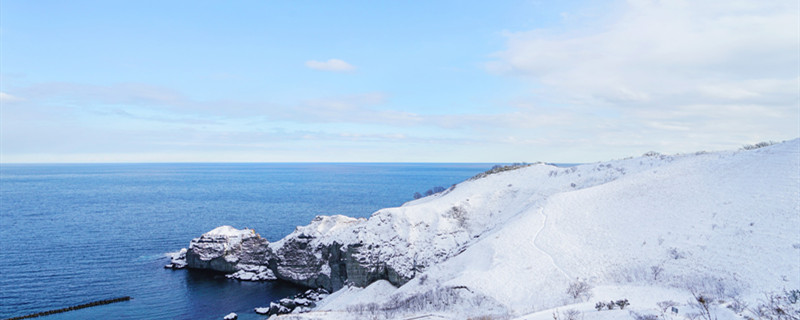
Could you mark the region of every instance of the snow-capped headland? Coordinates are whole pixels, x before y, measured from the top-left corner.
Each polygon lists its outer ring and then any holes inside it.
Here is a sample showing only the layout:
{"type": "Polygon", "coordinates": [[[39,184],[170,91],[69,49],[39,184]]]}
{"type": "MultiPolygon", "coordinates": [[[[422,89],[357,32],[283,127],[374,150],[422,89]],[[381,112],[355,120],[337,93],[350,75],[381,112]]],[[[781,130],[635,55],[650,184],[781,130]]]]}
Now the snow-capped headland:
{"type": "MultiPolygon", "coordinates": [[[[320,216],[277,242],[270,243],[251,230],[220,227],[193,240],[184,255],[187,267],[218,270],[244,280],[278,279],[332,292],[308,312],[285,315],[279,319],[399,318],[427,315],[448,319],[487,317],[497,319],[568,319],[579,316],[585,319],[654,318],[681,319],[708,313],[719,319],[757,318],[760,306],[781,303],[789,316],[799,317],[800,303],[791,296],[800,286],[800,138],[787,142],[752,150],[674,155],[649,154],[641,157],[561,168],[542,163],[511,168],[465,181],[439,194],[408,202],[401,207],[378,210],[368,220],[337,216],[320,216]],[[605,307],[610,300],[619,301],[625,309],[605,307]]],[[[176,254],[172,264],[178,266],[185,262],[176,254]]]]}

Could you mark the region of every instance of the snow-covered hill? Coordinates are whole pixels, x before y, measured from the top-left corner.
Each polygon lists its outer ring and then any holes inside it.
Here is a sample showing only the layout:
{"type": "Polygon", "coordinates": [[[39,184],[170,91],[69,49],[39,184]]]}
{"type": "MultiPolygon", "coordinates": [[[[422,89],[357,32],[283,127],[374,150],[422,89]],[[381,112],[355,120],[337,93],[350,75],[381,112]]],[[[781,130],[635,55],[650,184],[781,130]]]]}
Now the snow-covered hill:
{"type": "MultiPolygon", "coordinates": [[[[702,306],[687,303],[702,295],[712,315],[721,319],[736,319],[756,315],[759,304],[773,302],[800,309],[800,302],[791,303],[791,290],[800,289],[800,140],[795,140],[754,150],[670,156],[658,155],[563,168],[539,164],[467,181],[443,193],[406,203],[402,207],[379,210],[368,221],[326,216],[295,232],[312,238],[312,245],[335,244],[343,249],[356,244],[361,248],[354,256],[367,265],[381,268],[389,282],[366,277],[372,284],[365,288],[347,286],[324,299],[312,313],[283,315],[280,319],[408,318],[419,317],[458,319],[485,317],[500,319],[569,319],[572,312],[576,319],[617,319],[648,315],[682,319],[703,311],[702,306]],[[595,302],[628,299],[631,305],[624,310],[595,310],[595,302]],[[568,287],[583,283],[589,288],[575,298],[567,293],[568,287]],[[679,313],[662,309],[671,299],[679,313]],[[742,312],[737,304],[748,304],[742,312]]],[[[294,239],[292,235],[269,246],[277,253],[286,241],[294,239]]]]}

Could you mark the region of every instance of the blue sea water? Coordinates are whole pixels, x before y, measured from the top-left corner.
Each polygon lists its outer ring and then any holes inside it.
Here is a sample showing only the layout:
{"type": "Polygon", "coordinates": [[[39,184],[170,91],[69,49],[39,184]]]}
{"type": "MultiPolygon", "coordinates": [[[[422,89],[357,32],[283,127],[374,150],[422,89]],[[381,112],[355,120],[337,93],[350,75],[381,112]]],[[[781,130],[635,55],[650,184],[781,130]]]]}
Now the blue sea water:
{"type": "Polygon", "coordinates": [[[162,268],[169,260],[164,254],[188,246],[189,240],[220,225],[252,228],[270,241],[278,240],[300,225],[307,225],[314,216],[340,214],[364,218],[380,208],[398,206],[411,199],[414,192],[422,192],[434,186],[448,186],[462,181],[492,166],[487,164],[292,164],[109,164],[1,165],[0,170],[0,318],[8,318],[110,298],[131,296],[134,300],[48,316],[43,319],[220,319],[229,312],[237,312],[241,319],[264,319],[253,312],[253,307],[266,306],[272,301],[298,292],[303,288],[276,282],[245,282],[227,279],[222,275],[194,270],[171,270],[162,268]]]}

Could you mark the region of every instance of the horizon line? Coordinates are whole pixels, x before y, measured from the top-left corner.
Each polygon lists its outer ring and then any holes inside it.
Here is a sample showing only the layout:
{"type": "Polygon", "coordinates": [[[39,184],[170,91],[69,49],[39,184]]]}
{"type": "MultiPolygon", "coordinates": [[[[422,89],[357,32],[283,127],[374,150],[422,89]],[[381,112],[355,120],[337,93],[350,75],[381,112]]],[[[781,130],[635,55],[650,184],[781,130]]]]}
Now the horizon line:
{"type": "Polygon", "coordinates": [[[266,161],[260,162],[256,161],[248,162],[210,162],[206,161],[202,162],[194,162],[179,161],[175,162],[0,162],[0,166],[3,165],[117,165],[162,164],[166,165],[171,164],[407,164],[411,165],[416,164],[452,164],[475,165],[489,165],[512,164],[534,164],[539,163],[548,164],[573,165],[584,164],[584,162],[522,162],[518,161],[514,162],[443,162],[439,161],[423,162],[374,162],[366,161],[362,162],[354,161],[285,161],[266,161]]]}

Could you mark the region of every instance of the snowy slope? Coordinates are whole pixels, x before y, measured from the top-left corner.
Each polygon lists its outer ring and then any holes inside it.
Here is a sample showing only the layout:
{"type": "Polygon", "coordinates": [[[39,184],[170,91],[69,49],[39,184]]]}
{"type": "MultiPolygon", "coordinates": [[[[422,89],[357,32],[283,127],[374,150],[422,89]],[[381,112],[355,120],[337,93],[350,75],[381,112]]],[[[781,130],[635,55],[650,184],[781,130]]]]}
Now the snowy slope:
{"type": "MultiPolygon", "coordinates": [[[[406,203],[403,207],[380,210],[367,221],[358,224],[359,232],[337,232],[326,241],[353,241],[336,238],[368,235],[385,244],[380,250],[399,251],[386,255],[415,270],[414,279],[395,289],[383,281],[365,289],[347,288],[328,297],[313,313],[283,317],[322,318],[353,317],[353,310],[364,310],[365,300],[376,304],[381,311],[369,311],[393,319],[427,314],[456,319],[487,314],[499,318],[552,319],[555,308],[577,308],[586,319],[629,318],[627,311],[613,310],[594,311],[594,302],[629,297],[632,310],[656,312],[656,301],[675,300],[684,305],[691,296],[688,289],[721,298],[755,301],[768,292],[800,288],[800,139],[756,150],[671,156],[658,155],[563,168],[540,164],[461,183],[450,192],[406,203]],[[567,287],[579,279],[594,287],[592,299],[575,299],[566,294],[567,287]],[[426,307],[402,307],[433,299],[426,307]],[[427,269],[414,269],[414,262],[427,262],[427,269]]],[[[718,308],[719,317],[736,317],[734,312],[718,308]]]]}

